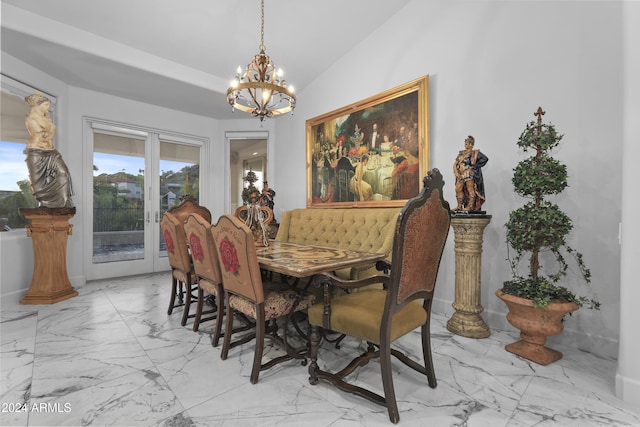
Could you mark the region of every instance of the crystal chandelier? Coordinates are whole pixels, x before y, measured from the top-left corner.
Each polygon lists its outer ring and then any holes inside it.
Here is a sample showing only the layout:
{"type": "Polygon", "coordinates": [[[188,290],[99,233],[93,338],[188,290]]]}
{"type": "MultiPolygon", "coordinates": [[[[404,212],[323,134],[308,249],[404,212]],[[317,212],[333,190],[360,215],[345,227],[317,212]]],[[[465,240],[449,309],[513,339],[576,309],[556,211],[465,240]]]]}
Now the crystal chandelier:
{"type": "Polygon", "coordinates": [[[264,0],[261,0],[261,43],[259,47],[260,51],[244,71],[239,66],[236,75],[227,91],[227,100],[232,107],[232,111],[236,109],[249,113],[263,121],[265,117],[270,117],[291,112],[295,108],[296,98],[293,92],[293,87],[287,85],[281,69],[276,69],[274,64],[265,52],[264,39],[264,0]]]}

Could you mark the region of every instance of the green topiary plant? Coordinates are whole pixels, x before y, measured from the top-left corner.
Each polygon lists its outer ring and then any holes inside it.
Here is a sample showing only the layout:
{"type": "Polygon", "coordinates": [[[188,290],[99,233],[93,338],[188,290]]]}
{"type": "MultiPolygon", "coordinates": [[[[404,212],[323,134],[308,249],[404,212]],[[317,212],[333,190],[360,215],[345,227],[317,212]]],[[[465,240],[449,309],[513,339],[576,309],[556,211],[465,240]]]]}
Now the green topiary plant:
{"type": "Polygon", "coordinates": [[[567,170],[565,165],[551,157],[549,152],[558,145],[563,136],[557,133],[554,125],[542,123],[542,116],[546,113],[539,107],[536,113],[537,120],[527,124],[516,144],[525,151],[536,150],[534,155],[518,163],[514,170],[512,181],[516,193],[532,200],[510,213],[508,221],[505,225],[507,229],[507,242],[515,251],[515,255],[509,259],[513,276],[511,280],[504,282],[501,292],[532,300],[535,306],[544,307],[554,301],[567,302],[574,302],[579,305],[598,310],[600,306],[600,302],[578,295],[558,283],[567,273],[569,266],[564,254],[570,254],[576,261],[583,279],[589,285],[592,273],[585,265],[582,254],[576,251],[567,244],[566,237],[572,229],[571,219],[554,204],[544,199],[544,197],[561,193],[567,186],[567,170]],[[550,251],[555,257],[559,269],[553,274],[543,275],[539,258],[542,251],[550,251]],[[518,273],[518,267],[527,254],[530,254],[527,278],[518,273]]]}

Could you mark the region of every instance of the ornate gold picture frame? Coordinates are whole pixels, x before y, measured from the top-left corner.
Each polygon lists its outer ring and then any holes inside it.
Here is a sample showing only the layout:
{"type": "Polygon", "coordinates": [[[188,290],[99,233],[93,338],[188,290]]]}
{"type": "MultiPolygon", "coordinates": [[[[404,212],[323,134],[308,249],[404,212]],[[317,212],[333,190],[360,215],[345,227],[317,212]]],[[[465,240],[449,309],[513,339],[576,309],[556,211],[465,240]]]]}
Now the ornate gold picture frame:
{"type": "Polygon", "coordinates": [[[404,206],[407,199],[417,196],[421,186],[422,177],[427,173],[429,166],[428,75],[366,99],[306,121],[307,187],[307,207],[321,208],[326,207],[381,207],[404,206]]]}

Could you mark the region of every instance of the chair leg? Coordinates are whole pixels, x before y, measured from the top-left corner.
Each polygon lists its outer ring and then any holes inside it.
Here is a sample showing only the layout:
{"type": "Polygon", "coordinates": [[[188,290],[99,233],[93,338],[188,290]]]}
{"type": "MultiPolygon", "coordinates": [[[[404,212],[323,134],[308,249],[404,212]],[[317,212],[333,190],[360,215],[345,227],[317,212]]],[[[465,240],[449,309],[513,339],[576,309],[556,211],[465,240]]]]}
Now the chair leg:
{"type": "Polygon", "coordinates": [[[192,286],[189,280],[185,284],[185,299],[183,315],[181,323],[182,326],[185,326],[187,322],[189,315],[191,300],[192,286]]]}
{"type": "Polygon", "coordinates": [[[224,332],[223,347],[221,353],[221,359],[226,361],[231,342],[231,337],[233,330],[233,319],[234,321],[233,310],[229,303],[229,298],[227,293],[225,291],[225,295],[224,299],[225,301],[225,305],[227,308],[226,317],[225,334],[224,332]]]}
{"type": "Polygon", "coordinates": [[[223,300],[224,296],[222,286],[218,285],[216,288],[217,292],[217,316],[215,330],[214,335],[212,341],[213,346],[216,347],[218,346],[222,328],[222,324],[224,317],[224,305],[223,300]]]}
{"type": "Polygon", "coordinates": [[[396,400],[392,374],[390,340],[383,340],[387,342],[381,342],[379,348],[381,373],[384,393],[384,402],[388,410],[390,420],[395,424],[399,422],[399,413],[396,400]]]}
{"type": "Polygon", "coordinates": [[[250,380],[251,384],[255,384],[257,383],[262,364],[262,357],[264,349],[265,329],[265,316],[263,304],[256,304],[256,312],[257,316],[255,330],[255,348],[253,365],[250,380]]]}
{"type": "Polygon", "coordinates": [[[176,293],[178,297],[178,305],[180,305],[180,306],[184,305],[184,295],[183,282],[181,281],[176,280],[178,288],[176,293]]]}
{"type": "Polygon", "coordinates": [[[204,299],[204,292],[202,288],[198,286],[197,292],[196,313],[194,319],[193,331],[196,332],[199,330],[199,326],[201,319],[203,309],[204,299]]]}
{"type": "Polygon", "coordinates": [[[431,388],[436,388],[437,382],[433,362],[431,350],[430,335],[430,328],[428,320],[421,328],[422,341],[424,366],[425,366],[426,374],[428,379],[428,383],[431,388]]]}
{"type": "Polygon", "coordinates": [[[171,294],[169,306],[167,312],[168,315],[171,315],[175,304],[176,295],[177,291],[177,280],[176,278],[172,276],[172,279],[171,294]]]}

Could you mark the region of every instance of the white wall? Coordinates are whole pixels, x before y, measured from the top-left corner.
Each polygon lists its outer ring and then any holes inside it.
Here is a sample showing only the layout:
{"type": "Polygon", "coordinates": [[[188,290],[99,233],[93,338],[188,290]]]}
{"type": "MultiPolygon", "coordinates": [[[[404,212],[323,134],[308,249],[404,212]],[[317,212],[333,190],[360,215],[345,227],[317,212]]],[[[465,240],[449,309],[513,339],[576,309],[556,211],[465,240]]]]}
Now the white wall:
{"type": "Polygon", "coordinates": [[[640,364],[637,359],[640,352],[640,341],[638,341],[638,326],[640,322],[640,312],[637,308],[637,302],[640,298],[640,287],[638,287],[637,256],[640,251],[640,224],[637,219],[637,203],[633,195],[637,193],[636,184],[636,159],[640,158],[640,146],[637,139],[640,134],[640,98],[640,83],[637,78],[640,73],[640,50],[638,46],[640,39],[640,28],[637,24],[640,20],[640,3],[626,2],[624,6],[624,27],[626,31],[624,78],[625,87],[624,96],[624,139],[622,169],[623,173],[622,192],[624,196],[622,202],[622,242],[620,332],[618,369],[616,377],[616,394],[624,400],[640,406],[640,364]],[[635,39],[635,44],[630,42],[635,39]]]}
{"type": "MultiPolygon", "coordinates": [[[[566,321],[564,334],[550,339],[551,344],[562,341],[605,356],[617,357],[620,271],[620,249],[618,239],[621,200],[622,102],[621,68],[623,61],[622,10],[618,2],[562,2],[428,1],[414,0],[392,17],[370,37],[364,40],[300,93],[295,115],[277,120],[278,138],[275,161],[286,160],[286,167],[276,167],[277,181],[287,189],[275,186],[278,208],[287,209],[305,206],[305,144],[305,120],[382,92],[426,74],[430,75],[430,117],[431,167],[438,167],[446,178],[445,197],[454,201],[452,163],[467,134],[475,135],[476,146],[491,159],[483,170],[488,201],[484,206],[493,217],[485,232],[482,277],[482,303],[489,326],[512,329],[505,321],[506,308],[493,294],[510,276],[504,226],[510,211],[524,204],[525,200],[514,194],[511,183],[512,170],[523,157],[515,144],[526,123],[536,118],[532,115],[540,105],[547,112],[543,120],[553,122],[565,137],[555,156],[568,166],[570,188],[555,200],[574,221],[574,229],[569,238],[569,244],[582,252],[593,274],[592,287],[580,290],[602,301],[602,311],[581,310],[566,321]]],[[[454,262],[452,232],[440,271],[435,310],[451,314],[454,295],[454,262]]]]}
{"type": "MultiPolygon", "coordinates": [[[[33,270],[33,250],[31,238],[27,237],[24,230],[0,233],[0,293],[3,299],[19,301],[23,297],[31,282],[33,270]]],[[[58,128],[54,142],[64,159],[70,150],[68,131],[65,126],[60,126],[66,119],[66,111],[68,99],[68,88],[64,83],[8,55],[2,53],[1,59],[2,73],[28,85],[56,96],[57,100],[56,120],[58,128]]],[[[78,223],[74,217],[70,222],[75,227],[78,223]]]]}

